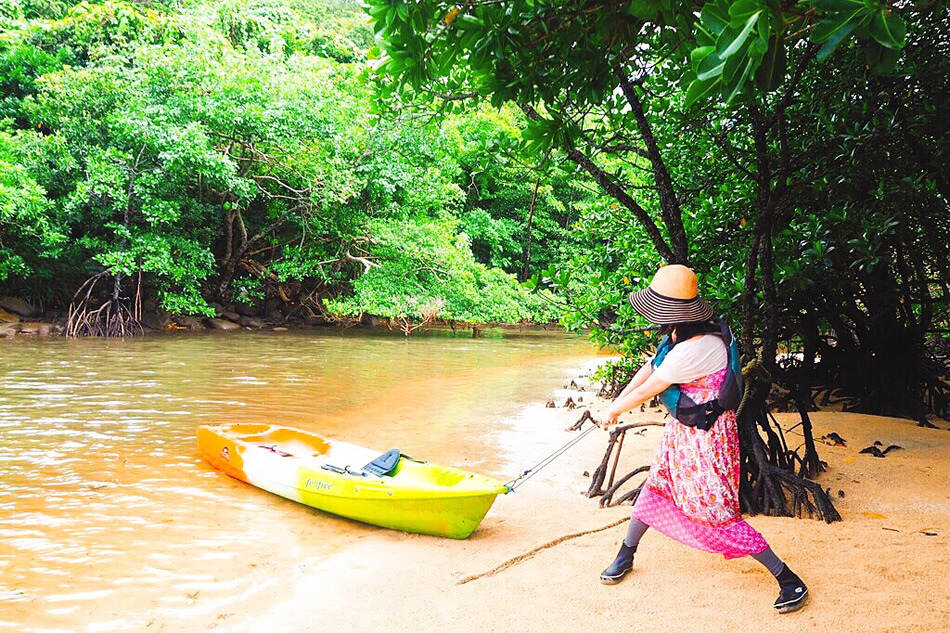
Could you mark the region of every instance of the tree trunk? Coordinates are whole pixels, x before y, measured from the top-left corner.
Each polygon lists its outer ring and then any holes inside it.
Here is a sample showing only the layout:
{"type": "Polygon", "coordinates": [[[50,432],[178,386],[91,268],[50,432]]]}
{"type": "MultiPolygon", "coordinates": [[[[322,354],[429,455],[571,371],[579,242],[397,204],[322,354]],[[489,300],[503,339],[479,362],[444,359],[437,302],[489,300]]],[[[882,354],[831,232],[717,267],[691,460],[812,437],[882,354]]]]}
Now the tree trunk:
{"type": "Polygon", "coordinates": [[[532,231],[532,225],[541,178],[540,174],[536,181],[529,209],[529,214],[526,229],[526,236],[524,249],[522,270],[520,280],[523,282],[527,280],[529,276],[529,269],[531,253],[532,231]]]}
{"type": "Polygon", "coordinates": [[[222,275],[217,288],[216,295],[219,302],[228,302],[227,293],[234,278],[238,265],[247,251],[249,244],[247,232],[240,209],[228,214],[228,224],[227,229],[228,239],[222,275]]]}
{"type": "Polygon", "coordinates": [[[683,225],[681,208],[672,179],[654,136],[641,99],[624,71],[618,71],[621,88],[637,122],[637,126],[647,150],[647,155],[651,165],[659,197],[660,205],[665,225],[669,234],[674,258],[669,263],[687,264],[689,257],[687,236],[683,225]]]}

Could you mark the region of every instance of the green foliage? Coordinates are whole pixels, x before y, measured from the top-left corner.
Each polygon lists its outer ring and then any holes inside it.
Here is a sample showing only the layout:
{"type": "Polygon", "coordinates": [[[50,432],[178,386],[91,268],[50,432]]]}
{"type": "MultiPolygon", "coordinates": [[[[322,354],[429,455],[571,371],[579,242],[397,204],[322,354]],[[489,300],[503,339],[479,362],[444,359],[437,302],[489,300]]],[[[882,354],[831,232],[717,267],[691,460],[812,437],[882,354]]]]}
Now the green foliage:
{"type": "MultiPolygon", "coordinates": [[[[621,4],[584,1],[457,4],[435,0],[420,2],[370,0],[367,10],[382,41],[377,62],[378,108],[457,112],[478,102],[519,108],[527,117],[520,144],[524,161],[562,166],[574,179],[586,178],[604,194],[580,199],[572,242],[563,243],[563,256],[532,272],[527,287],[551,287],[569,302],[564,322],[574,327],[594,326],[594,336],[633,357],[649,343],[625,296],[648,280],[664,260],[689,263],[701,273],[701,291],[736,327],[741,323],[745,351],[771,360],[780,346],[821,355],[820,373],[867,399],[922,419],[920,400],[936,412],[949,410],[937,360],[922,369],[924,333],[947,323],[947,202],[950,198],[946,120],[948,15],[946,1],[913,6],[876,0],[805,0],[789,3],[755,0],[716,0],[699,4],[644,0],[621,4]],[[903,362],[904,385],[890,390],[879,378],[903,362]]],[[[467,223],[492,254],[506,249],[507,226],[494,215],[472,210],[467,223]]],[[[808,390],[804,375],[791,369],[784,378],[808,390]]]]}
{"type": "Polygon", "coordinates": [[[593,381],[602,382],[601,395],[608,398],[615,398],[627,385],[639,369],[642,363],[629,357],[624,357],[616,361],[610,360],[599,366],[592,375],[593,381]]]}
{"type": "Polygon", "coordinates": [[[526,124],[522,115],[509,108],[500,111],[483,106],[473,112],[449,117],[446,126],[454,158],[458,164],[465,197],[463,207],[457,212],[462,222],[462,229],[472,242],[472,249],[479,261],[523,277],[528,272],[545,268],[564,259],[562,251],[575,241],[571,228],[579,213],[579,205],[590,198],[590,193],[580,187],[570,172],[554,168],[550,160],[536,166],[522,161],[519,144],[522,130],[526,124]]]}
{"type": "Polygon", "coordinates": [[[226,36],[234,47],[238,49],[253,47],[263,52],[289,55],[295,53],[311,54],[345,63],[363,60],[366,41],[359,24],[338,14],[332,15],[319,10],[308,19],[285,2],[278,0],[242,0],[217,5],[215,28],[226,36]]]}
{"type": "MultiPolygon", "coordinates": [[[[903,20],[888,2],[871,0],[803,0],[792,7],[758,0],[717,0],[703,5],[696,31],[696,45],[691,54],[694,76],[688,90],[686,104],[690,106],[716,91],[726,103],[732,103],[750,90],[750,80],[754,78],[756,87],[765,92],[776,90],[781,84],[786,72],[787,51],[797,45],[808,31],[810,41],[820,45],[817,52],[818,61],[823,61],[852,36],[865,44],[868,60],[880,58],[883,49],[898,50],[905,45],[905,26],[903,20]]],[[[877,63],[875,70],[885,72],[887,68],[877,63]]]]}
{"type": "MultiPolygon", "coordinates": [[[[358,6],[347,2],[248,0],[199,1],[180,8],[113,1],[44,6],[9,0],[0,14],[9,27],[0,38],[0,117],[9,117],[11,130],[0,137],[0,280],[32,297],[44,295],[44,304],[64,306],[87,277],[105,272],[128,294],[140,278],[149,295],[168,311],[213,314],[208,302],[238,302],[259,308],[275,296],[309,313],[325,313],[324,297],[360,312],[378,308],[388,316],[414,315],[413,297],[445,297],[447,318],[483,322],[557,318],[496,265],[518,268],[523,232],[512,224],[527,206],[525,186],[502,198],[468,189],[495,151],[495,139],[516,143],[518,119],[487,111],[473,127],[463,120],[407,121],[374,119],[363,60],[372,35],[358,6]],[[496,254],[486,254],[485,265],[476,262],[459,220],[476,207],[488,213],[487,224],[505,229],[496,254]],[[459,279],[432,274],[406,274],[424,251],[459,279]],[[375,266],[368,276],[351,253],[371,244],[375,266]]],[[[548,197],[535,219],[543,237],[557,232],[550,219],[560,202],[548,197]]],[[[502,188],[504,175],[493,174],[490,187],[502,188]]]]}
{"type": "Polygon", "coordinates": [[[820,45],[818,56],[822,61],[850,38],[862,44],[875,70],[888,70],[881,57],[904,46],[906,26],[898,8],[883,0],[798,0],[792,4],[761,0],[716,0],[702,3],[697,17],[697,5],[669,0],[633,0],[625,10],[609,2],[557,2],[489,3],[460,6],[448,1],[408,2],[370,0],[367,10],[386,46],[377,70],[401,78],[393,86],[409,85],[452,93],[477,92],[497,107],[509,101],[525,104],[547,103],[549,117],[536,123],[529,133],[528,145],[538,153],[553,145],[576,145],[576,132],[554,106],[556,94],[571,94],[576,103],[600,104],[608,100],[614,85],[612,67],[621,62],[634,43],[654,39],[642,52],[670,49],[691,60],[692,71],[682,77],[688,106],[715,95],[730,105],[755,91],[769,92],[777,89],[786,75],[788,53],[809,40],[820,45]],[[464,64],[468,72],[457,72],[458,65],[464,64]],[[571,63],[558,68],[560,61],[570,59],[571,63]]]}
{"type": "Polygon", "coordinates": [[[49,214],[50,205],[43,189],[31,176],[28,169],[21,164],[19,155],[21,136],[0,130],[0,283],[12,277],[25,277],[36,273],[37,265],[57,255],[66,238],[49,214]]]}
{"type": "Polygon", "coordinates": [[[530,294],[518,284],[514,277],[495,268],[490,268],[474,260],[467,240],[453,231],[453,224],[442,222],[390,221],[376,224],[374,243],[367,248],[367,256],[387,263],[383,266],[371,267],[353,284],[354,295],[328,302],[329,309],[335,314],[356,316],[365,313],[388,318],[411,316],[421,320],[430,315],[446,320],[473,323],[551,322],[557,319],[558,313],[549,295],[530,294]]]}

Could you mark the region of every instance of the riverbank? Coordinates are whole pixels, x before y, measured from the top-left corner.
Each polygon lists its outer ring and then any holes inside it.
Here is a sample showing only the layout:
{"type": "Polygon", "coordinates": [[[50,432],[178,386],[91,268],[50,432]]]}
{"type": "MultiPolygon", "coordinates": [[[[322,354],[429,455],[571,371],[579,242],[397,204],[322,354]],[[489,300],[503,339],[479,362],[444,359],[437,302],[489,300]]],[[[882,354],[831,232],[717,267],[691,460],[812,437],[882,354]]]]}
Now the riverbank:
{"type": "MultiPolygon", "coordinates": [[[[210,306],[214,311],[214,316],[171,314],[151,305],[130,328],[133,335],[173,331],[205,331],[209,330],[232,331],[269,329],[275,331],[320,327],[345,328],[358,327],[366,329],[381,328],[407,335],[434,330],[466,331],[476,338],[489,329],[508,331],[539,330],[546,331],[564,329],[553,323],[467,323],[436,320],[388,319],[369,315],[334,318],[316,315],[305,316],[294,314],[289,306],[265,309],[261,306],[251,307],[239,303],[221,304],[211,302],[210,306]]],[[[55,337],[69,334],[68,316],[61,311],[42,311],[20,297],[0,296],[0,339],[55,337]]]]}
{"type": "MultiPolygon", "coordinates": [[[[634,573],[618,586],[602,586],[597,575],[613,559],[626,525],[600,529],[629,516],[630,506],[603,509],[582,494],[603,454],[607,433],[596,431],[514,493],[500,498],[472,539],[459,542],[382,530],[328,558],[306,562],[286,571],[285,581],[247,607],[218,614],[217,629],[239,632],[410,629],[416,631],[505,632],[607,630],[733,632],[751,630],[777,633],[808,630],[936,633],[950,629],[950,610],[945,572],[950,562],[950,432],[919,428],[913,421],[824,411],[813,415],[817,436],[835,431],[847,440],[847,446],[821,446],[820,456],[829,463],[820,484],[831,489],[844,521],[830,525],[816,521],[752,516],[749,521],[811,586],[810,603],[799,613],[779,616],[771,607],[777,592],[774,580],[753,560],[727,560],[687,548],[655,532],[646,534],[638,554],[634,573]],[[592,533],[562,541],[497,572],[460,584],[560,538],[586,532],[592,533]],[[903,446],[882,459],[858,452],[877,441],[903,446]]],[[[594,397],[595,387],[584,384],[586,391],[560,390],[555,394],[556,409],[546,408],[540,402],[523,411],[516,424],[530,435],[511,460],[531,465],[575,435],[565,430],[584,410],[562,408],[567,397],[581,398],[596,418],[607,403],[594,397]]],[[[650,427],[640,436],[628,436],[619,471],[648,463],[663,429],[650,427]]],[[[625,421],[658,419],[656,412],[624,415],[625,421]]],[[[790,414],[778,416],[782,424],[795,424],[790,414]]]]}

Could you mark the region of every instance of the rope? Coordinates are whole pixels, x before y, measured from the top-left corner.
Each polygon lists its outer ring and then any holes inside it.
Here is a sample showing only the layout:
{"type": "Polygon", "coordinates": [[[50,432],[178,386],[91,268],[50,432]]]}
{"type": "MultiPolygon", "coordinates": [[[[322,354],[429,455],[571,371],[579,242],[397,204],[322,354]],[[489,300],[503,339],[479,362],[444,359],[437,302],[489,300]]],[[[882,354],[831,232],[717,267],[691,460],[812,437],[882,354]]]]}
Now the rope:
{"type": "Polygon", "coordinates": [[[600,428],[595,424],[542,460],[534,466],[522,472],[522,474],[505,484],[509,492],[511,492],[553,461],[572,447],[594,430],[600,428]]]}
{"type": "Polygon", "coordinates": [[[545,549],[555,546],[565,541],[610,529],[630,520],[630,517],[626,517],[601,527],[566,535],[560,537],[513,558],[488,571],[466,577],[458,581],[457,584],[462,585],[481,578],[494,575],[508,568],[533,557],[537,554],[545,549]]]}
{"type": "Polygon", "coordinates": [[[742,368],[741,373],[745,379],[744,384],[743,396],[736,410],[736,417],[740,416],[747,402],[751,392],[751,375],[760,368],[761,364],[759,358],[755,358],[751,360],[742,368]]]}
{"type": "Polygon", "coordinates": [[[741,372],[745,380],[743,396],[737,408],[736,413],[737,417],[741,414],[749,398],[751,391],[752,376],[758,373],[760,378],[769,380],[773,379],[771,375],[759,358],[753,358],[742,368],[741,372]]]}

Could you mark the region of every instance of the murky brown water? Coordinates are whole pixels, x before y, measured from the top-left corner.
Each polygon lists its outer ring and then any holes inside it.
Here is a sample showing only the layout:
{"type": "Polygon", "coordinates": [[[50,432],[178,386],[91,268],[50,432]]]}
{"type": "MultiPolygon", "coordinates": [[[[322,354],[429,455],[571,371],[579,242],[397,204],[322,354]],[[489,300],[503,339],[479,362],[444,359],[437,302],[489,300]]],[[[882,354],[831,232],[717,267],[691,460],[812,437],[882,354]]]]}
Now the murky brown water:
{"type": "Polygon", "coordinates": [[[308,330],[304,331],[165,335],[126,340],[15,340],[0,344],[0,631],[36,632],[180,630],[188,623],[211,620],[230,606],[276,584],[296,564],[323,558],[378,530],[311,510],[225,477],[197,458],[193,437],[198,423],[264,421],[294,426],[382,450],[397,446],[410,454],[507,479],[519,468],[515,417],[526,404],[543,399],[596,351],[580,336],[533,332],[475,339],[439,333],[409,339],[381,332],[308,330]]]}

